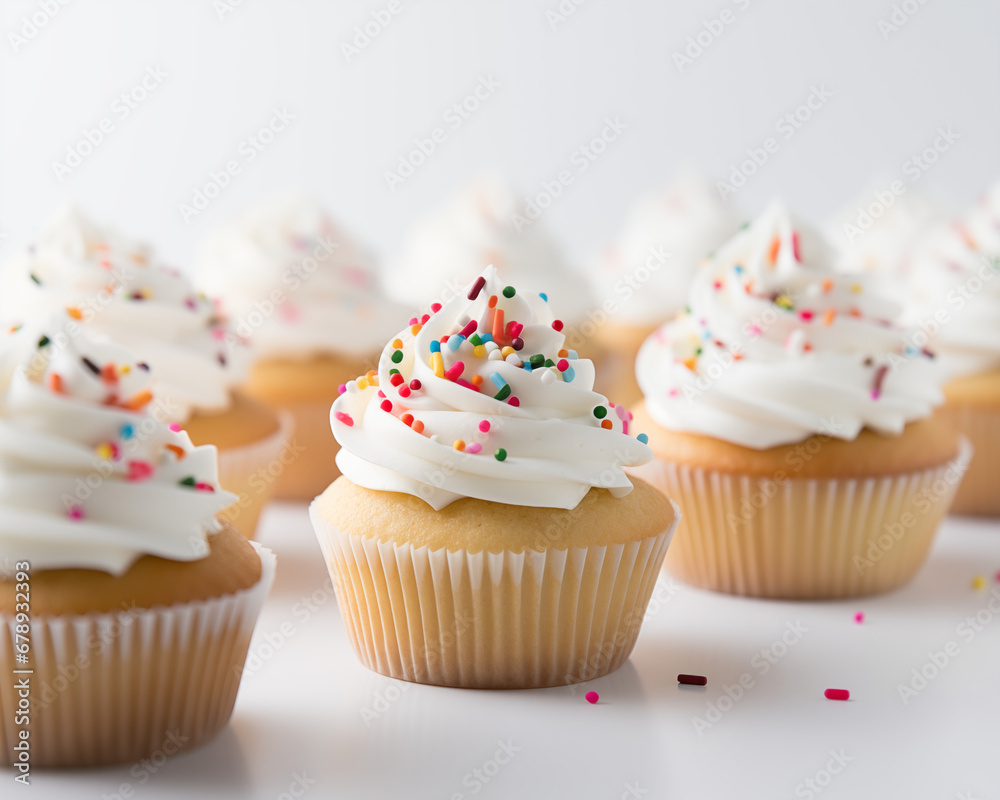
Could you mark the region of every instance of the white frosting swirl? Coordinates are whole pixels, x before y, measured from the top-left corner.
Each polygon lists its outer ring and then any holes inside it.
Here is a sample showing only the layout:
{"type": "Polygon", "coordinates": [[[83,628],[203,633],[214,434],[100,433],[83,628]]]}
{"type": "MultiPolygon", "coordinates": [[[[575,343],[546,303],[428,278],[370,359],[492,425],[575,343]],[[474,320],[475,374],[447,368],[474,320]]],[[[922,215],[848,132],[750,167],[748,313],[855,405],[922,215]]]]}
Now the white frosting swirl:
{"type": "Polygon", "coordinates": [[[592,273],[596,296],[604,298],[613,297],[618,301],[618,316],[623,323],[653,325],[677,314],[686,304],[691,281],[700,262],[738,229],[739,223],[734,213],[704,176],[694,172],[686,172],[661,190],[642,197],[633,207],[617,243],[605,251],[592,273]]]}
{"type": "Polygon", "coordinates": [[[238,334],[251,341],[259,357],[305,358],[331,352],[366,355],[377,351],[394,329],[404,311],[385,301],[372,257],[339,229],[319,205],[301,197],[256,208],[208,237],[201,250],[198,272],[203,289],[220,296],[238,334]]]}
{"type": "Polygon", "coordinates": [[[487,265],[495,266],[512,283],[526,292],[552,294],[560,298],[560,312],[571,326],[584,318],[593,304],[590,290],[582,274],[571,268],[556,245],[544,231],[541,221],[527,219],[524,204],[498,176],[490,174],[472,183],[452,199],[416,222],[403,245],[403,256],[388,269],[387,288],[394,299],[410,308],[427,306],[455,295],[487,265]]]}
{"type": "Polygon", "coordinates": [[[907,321],[930,332],[932,346],[940,352],[952,375],[966,375],[1000,368],[1000,182],[998,182],[963,220],[935,228],[923,238],[909,268],[907,321]]]}
{"type": "Polygon", "coordinates": [[[68,205],[60,209],[33,244],[21,250],[7,266],[0,315],[7,325],[45,318],[70,306],[93,331],[126,345],[157,371],[154,393],[172,420],[185,421],[196,411],[217,412],[230,406],[230,390],[244,381],[250,357],[244,342],[234,335],[212,301],[194,290],[189,280],[175,270],[152,262],[149,250],[101,228],[68,205]]]}
{"type": "Polygon", "coordinates": [[[783,204],[775,203],[719,250],[694,278],[689,312],[659,328],[641,347],[637,361],[637,376],[651,414],[666,429],[703,434],[759,450],[797,442],[819,433],[851,440],[865,427],[887,434],[898,434],[909,421],[926,416],[941,399],[941,370],[928,355],[906,344],[905,331],[891,323],[899,314],[896,305],[867,291],[864,277],[843,277],[832,270],[824,242],[790,216],[783,204]]]}
{"type": "Polygon", "coordinates": [[[616,497],[626,495],[633,487],[622,468],[650,461],[651,450],[629,432],[631,414],[593,391],[594,364],[565,349],[559,322],[552,319],[548,304],[535,294],[506,290],[491,266],[460,295],[398,335],[383,351],[377,373],[349,382],[331,408],[331,426],[341,447],[336,461],[345,477],[370,489],[405,492],[420,497],[437,510],[463,496],[516,505],[561,508],[574,508],[592,487],[608,488],[616,497]]]}
{"type": "Polygon", "coordinates": [[[4,336],[0,344],[0,559],[30,562],[32,569],[85,568],[120,574],[144,553],[187,562],[208,555],[207,535],[220,529],[214,515],[237,498],[219,489],[215,446],[194,447],[187,435],[148,414],[150,373],[126,351],[109,342],[92,338],[71,320],[54,319],[50,325],[28,327],[4,336]]]}

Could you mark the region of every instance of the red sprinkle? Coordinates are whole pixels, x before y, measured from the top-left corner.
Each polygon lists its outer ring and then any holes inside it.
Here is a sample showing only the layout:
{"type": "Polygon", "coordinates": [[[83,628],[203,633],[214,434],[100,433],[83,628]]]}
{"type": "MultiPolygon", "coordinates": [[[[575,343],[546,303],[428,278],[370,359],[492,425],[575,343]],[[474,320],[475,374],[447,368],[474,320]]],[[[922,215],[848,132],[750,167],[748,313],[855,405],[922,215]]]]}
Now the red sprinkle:
{"type": "Polygon", "coordinates": [[[411,391],[407,386],[403,386],[398,389],[398,393],[400,397],[405,398],[409,398],[411,391]]]}
{"type": "Polygon", "coordinates": [[[859,624],[863,622],[865,618],[864,612],[859,611],[854,614],[854,621],[859,624]]]}
{"type": "Polygon", "coordinates": [[[888,365],[883,364],[878,367],[875,374],[871,396],[874,401],[880,398],[882,391],[882,385],[889,368],[888,365]]]}
{"type": "Polygon", "coordinates": [[[599,694],[594,691],[590,691],[585,694],[585,698],[588,703],[592,704],[596,704],[599,700],[599,694]]]}
{"type": "Polygon", "coordinates": [[[484,433],[489,431],[491,426],[489,421],[483,419],[478,426],[479,430],[484,433]]]}
{"type": "Polygon", "coordinates": [[[484,277],[481,276],[476,279],[468,295],[468,300],[476,300],[480,292],[485,285],[486,281],[484,277]]]}
{"type": "Polygon", "coordinates": [[[393,407],[391,401],[387,400],[383,400],[379,407],[386,412],[391,412],[393,407]]]}
{"type": "Polygon", "coordinates": [[[460,336],[461,335],[466,338],[470,337],[472,333],[476,331],[477,327],[477,320],[472,320],[466,324],[460,332],[460,336]]]}
{"type": "Polygon", "coordinates": [[[515,396],[511,396],[508,400],[508,404],[515,407],[519,407],[520,403],[518,398],[515,396]]]}
{"type": "Polygon", "coordinates": [[[437,313],[442,307],[443,306],[439,303],[436,302],[431,304],[430,308],[431,308],[432,313],[437,313]]]}
{"type": "Polygon", "coordinates": [[[406,380],[400,373],[396,373],[390,376],[390,383],[394,386],[398,386],[406,380]]]}
{"type": "Polygon", "coordinates": [[[678,683],[688,685],[695,685],[702,686],[707,685],[707,677],[698,675],[688,674],[682,674],[678,674],[677,679],[678,683]]]}
{"type": "Polygon", "coordinates": [[[351,416],[341,411],[337,411],[334,416],[337,420],[346,425],[350,427],[353,426],[354,422],[351,416]]]}
{"type": "Polygon", "coordinates": [[[420,390],[422,386],[421,382],[417,379],[412,379],[409,384],[409,388],[413,391],[417,391],[420,390]]]}
{"type": "Polygon", "coordinates": [[[799,236],[798,232],[793,232],[792,237],[793,253],[794,257],[797,262],[801,262],[799,236]]]}
{"type": "Polygon", "coordinates": [[[562,321],[557,319],[552,322],[552,328],[558,332],[562,332],[564,325],[562,321]]]}
{"type": "Polygon", "coordinates": [[[824,695],[827,699],[834,700],[849,700],[850,696],[849,690],[841,689],[831,689],[833,688],[825,690],[824,695]]]}

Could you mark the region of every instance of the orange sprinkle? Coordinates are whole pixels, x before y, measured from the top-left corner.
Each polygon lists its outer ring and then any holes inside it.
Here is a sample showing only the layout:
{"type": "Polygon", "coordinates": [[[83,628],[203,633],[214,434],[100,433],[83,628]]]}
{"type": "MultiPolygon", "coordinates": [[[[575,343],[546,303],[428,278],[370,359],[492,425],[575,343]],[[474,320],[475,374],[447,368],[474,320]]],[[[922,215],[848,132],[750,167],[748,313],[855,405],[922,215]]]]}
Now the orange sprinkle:
{"type": "Polygon", "coordinates": [[[415,420],[412,425],[413,430],[418,433],[422,433],[424,429],[424,425],[422,421],[418,420],[415,420]]]}
{"type": "Polygon", "coordinates": [[[612,420],[605,418],[601,423],[601,427],[608,430],[612,429],[613,425],[612,420]]]}
{"type": "Polygon", "coordinates": [[[63,384],[61,376],[55,372],[49,375],[49,388],[54,392],[59,393],[63,393],[63,384]]]}
{"type": "Polygon", "coordinates": [[[402,341],[398,337],[392,341],[392,347],[395,349],[402,349],[403,345],[402,341]]]}
{"type": "Polygon", "coordinates": [[[753,280],[749,280],[744,286],[745,291],[748,295],[752,292],[753,284],[753,280]]]}
{"type": "Polygon", "coordinates": [[[411,334],[415,336],[421,329],[422,325],[418,323],[411,326],[410,329],[411,334]]]}
{"type": "Polygon", "coordinates": [[[465,447],[465,442],[462,440],[456,440],[453,444],[453,448],[457,451],[464,451],[465,447]]]}
{"type": "Polygon", "coordinates": [[[772,267],[775,265],[780,247],[780,240],[778,236],[775,236],[771,243],[768,254],[769,261],[772,267]]]}
{"type": "Polygon", "coordinates": [[[186,455],[186,453],[182,447],[176,445],[170,444],[166,444],[165,447],[176,455],[178,461],[184,459],[186,455]]]}
{"type": "Polygon", "coordinates": [[[366,373],[365,377],[370,381],[377,376],[377,372],[375,369],[371,369],[366,373]]]}
{"type": "Polygon", "coordinates": [[[687,368],[693,372],[695,371],[696,358],[692,357],[684,360],[682,362],[687,368]]]}
{"type": "Polygon", "coordinates": [[[857,318],[861,318],[862,314],[860,310],[856,308],[851,308],[849,311],[850,316],[857,318]]]}
{"type": "Polygon", "coordinates": [[[110,385],[115,385],[118,381],[118,376],[117,371],[113,363],[106,363],[101,370],[101,378],[103,382],[110,385]]]}
{"type": "Polygon", "coordinates": [[[472,376],[471,381],[472,385],[477,386],[482,385],[483,379],[481,375],[476,374],[472,376]]]}
{"type": "Polygon", "coordinates": [[[560,349],[557,354],[559,358],[564,358],[568,356],[568,350],[566,349],[560,349]]]}
{"type": "Polygon", "coordinates": [[[499,347],[501,345],[504,333],[504,311],[501,309],[496,309],[492,330],[493,340],[499,347]]]}
{"type": "Polygon", "coordinates": [[[413,415],[409,413],[404,413],[400,418],[402,422],[408,426],[412,425],[414,421],[413,415]]]}
{"type": "Polygon", "coordinates": [[[152,393],[148,390],[143,390],[128,400],[122,403],[121,405],[124,409],[139,411],[152,400],[152,393]]]}
{"type": "Polygon", "coordinates": [[[824,293],[829,293],[832,289],[834,285],[834,281],[831,279],[825,279],[822,284],[822,288],[824,293]]]}
{"type": "Polygon", "coordinates": [[[497,301],[498,299],[496,295],[492,295],[488,301],[488,307],[492,309],[496,307],[497,301]]]}
{"type": "Polygon", "coordinates": [[[831,325],[836,317],[836,310],[830,307],[824,314],[823,320],[826,325],[831,325]]]}
{"type": "Polygon", "coordinates": [[[80,309],[75,307],[67,307],[66,311],[70,317],[80,322],[83,318],[83,315],[80,309]]]}

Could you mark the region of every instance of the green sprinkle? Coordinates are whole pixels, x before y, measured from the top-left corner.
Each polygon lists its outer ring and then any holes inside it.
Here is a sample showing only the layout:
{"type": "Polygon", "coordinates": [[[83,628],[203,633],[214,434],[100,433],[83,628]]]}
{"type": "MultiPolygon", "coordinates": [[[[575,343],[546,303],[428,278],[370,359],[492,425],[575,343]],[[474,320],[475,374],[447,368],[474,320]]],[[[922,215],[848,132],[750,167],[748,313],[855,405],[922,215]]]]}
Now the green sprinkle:
{"type": "Polygon", "coordinates": [[[51,341],[48,336],[44,335],[39,339],[38,344],[37,343],[38,348],[43,348],[49,345],[51,341]]]}
{"type": "Polygon", "coordinates": [[[391,358],[392,362],[397,364],[401,362],[403,358],[403,354],[402,350],[396,350],[392,353],[391,358]]]}
{"type": "Polygon", "coordinates": [[[593,413],[596,418],[601,419],[605,418],[608,412],[606,408],[602,406],[598,406],[594,408],[593,413]]]}
{"type": "Polygon", "coordinates": [[[541,367],[545,363],[545,356],[541,354],[537,354],[530,356],[529,361],[533,368],[541,367]]]}
{"type": "Polygon", "coordinates": [[[505,460],[507,456],[507,451],[503,448],[498,448],[494,454],[495,459],[501,462],[505,460]]]}
{"type": "Polygon", "coordinates": [[[553,367],[555,366],[555,362],[550,359],[546,359],[544,363],[545,368],[546,367],[553,367]]]}
{"type": "Polygon", "coordinates": [[[397,374],[401,374],[399,370],[394,368],[392,368],[389,373],[390,375],[397,374]]]}
{"type": "Polygon", "coordinates": [[[190,487],[195,487],[196,481],[193,476],[189,476],[184,478],[179,481],[179,485],[190,487]]]}
{"type": "Polygon", "coordinates": [[[470,336],[468,341],[475,346],[479,346],[482,345],[482,341],[478,334],[476,333],[470,336]]]}
{"type": "Polygon", "coordinates": [[[33,282],[38,285],[42,285],[41,281],[34,273],[30,273],[30,277],[33,282]]]}
{"type": "Polygon", "coordinates": [[[511,286],[508,286],[503,289],[502,293],[505,298],[512,298],[516,292],[515,288],[511,286]]]}
{"type": "Polygon", "coordinates": [[[505,384],[494,396],[494,399],[499,400],[505,400],[510,396],[511,392],[511,388],[509,384],[505,384]]]}

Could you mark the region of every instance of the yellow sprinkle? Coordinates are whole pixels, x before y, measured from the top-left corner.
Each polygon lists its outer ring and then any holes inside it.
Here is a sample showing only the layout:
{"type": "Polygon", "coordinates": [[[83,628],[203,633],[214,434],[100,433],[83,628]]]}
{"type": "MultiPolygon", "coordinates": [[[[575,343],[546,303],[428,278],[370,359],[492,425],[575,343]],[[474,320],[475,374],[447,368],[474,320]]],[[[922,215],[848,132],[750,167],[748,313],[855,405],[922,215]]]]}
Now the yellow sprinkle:
{"type": "Polygon", "coordinates": [[[984,576],[978,575],[973,578],[972,583],[972,588],[976,590],[982,590],[986,585],[986,580],[984,576]]]}
{"type": "Polygon", "coordinates": [[[474,353],[476,357],[482,358],[486,356],[486,349],[484,345],[479,345],[474,347],[474,353]]]}
{"type": "Polygon", "coordinates": [[[850,286],[850,290],[852,293],[859,294],[861,293],[863,288],[861,284],[855,283],[850,286]]]}
{"type": "Polygon", "coordinates": [[[120,369],[120,373],[123,375],[129,374],[131,370],[131,369],[130,365],[125,364],[127,365],[123,365],[120,369]]]}
{"type": "Polygon", "coordinates": [[[107,443],[102,443],[96,447],[96,453],[99,458],[106,460],[110,460],[113,456],[113,451],[111,445],[107,443]]]}
{"type": "Polygon", "coordinates": [[[443,358],[440,352],[434,352],[432,355],[432,367],[437,378],[444,378],[444,371],[443,358]]]}
{"type": "Polygon", "coordinates": [[[836,310],[831,308],[827,310],[824,314],[824,323],[827,325],[831,325],[836,317],[836,310]]]}
{"type": "Polygon", "coordinates": [[[790,297],[786,295],[781,295],[774,301],[776,305],[786,309],[793,309],[793,303],[790,297]]]}
{"type": "Polygon", "coordinates": [[[368,388],[368,381],[366,377],[362,377],[357,380],[357,386],[359,390],[364,390],[368,388]]]}
{"type": "Polygon", "coordinates": [[[415,324],[411,326],[410,330],[411,334],[415,336],[421,329],[423,327],[419,324],[415,324]]]}
{"type": "Polygon", "coordinates": [[[395,349],[402,349],[403,345],[402,341],[398,337],[392,341],[392,347],[395,349]]]}
{"type": "Polygon", "coordinates": [[[506,346],[501,349],[501,354],[505,359],[510,355],[516,352],[511,346],[506,346]]]}
{"type": "Polygon", "coordinates": [[[465,448],[465,442],[462,440],[455,440],[453,446],[455,450],[459,451],[463,451],[465,448]]]}

